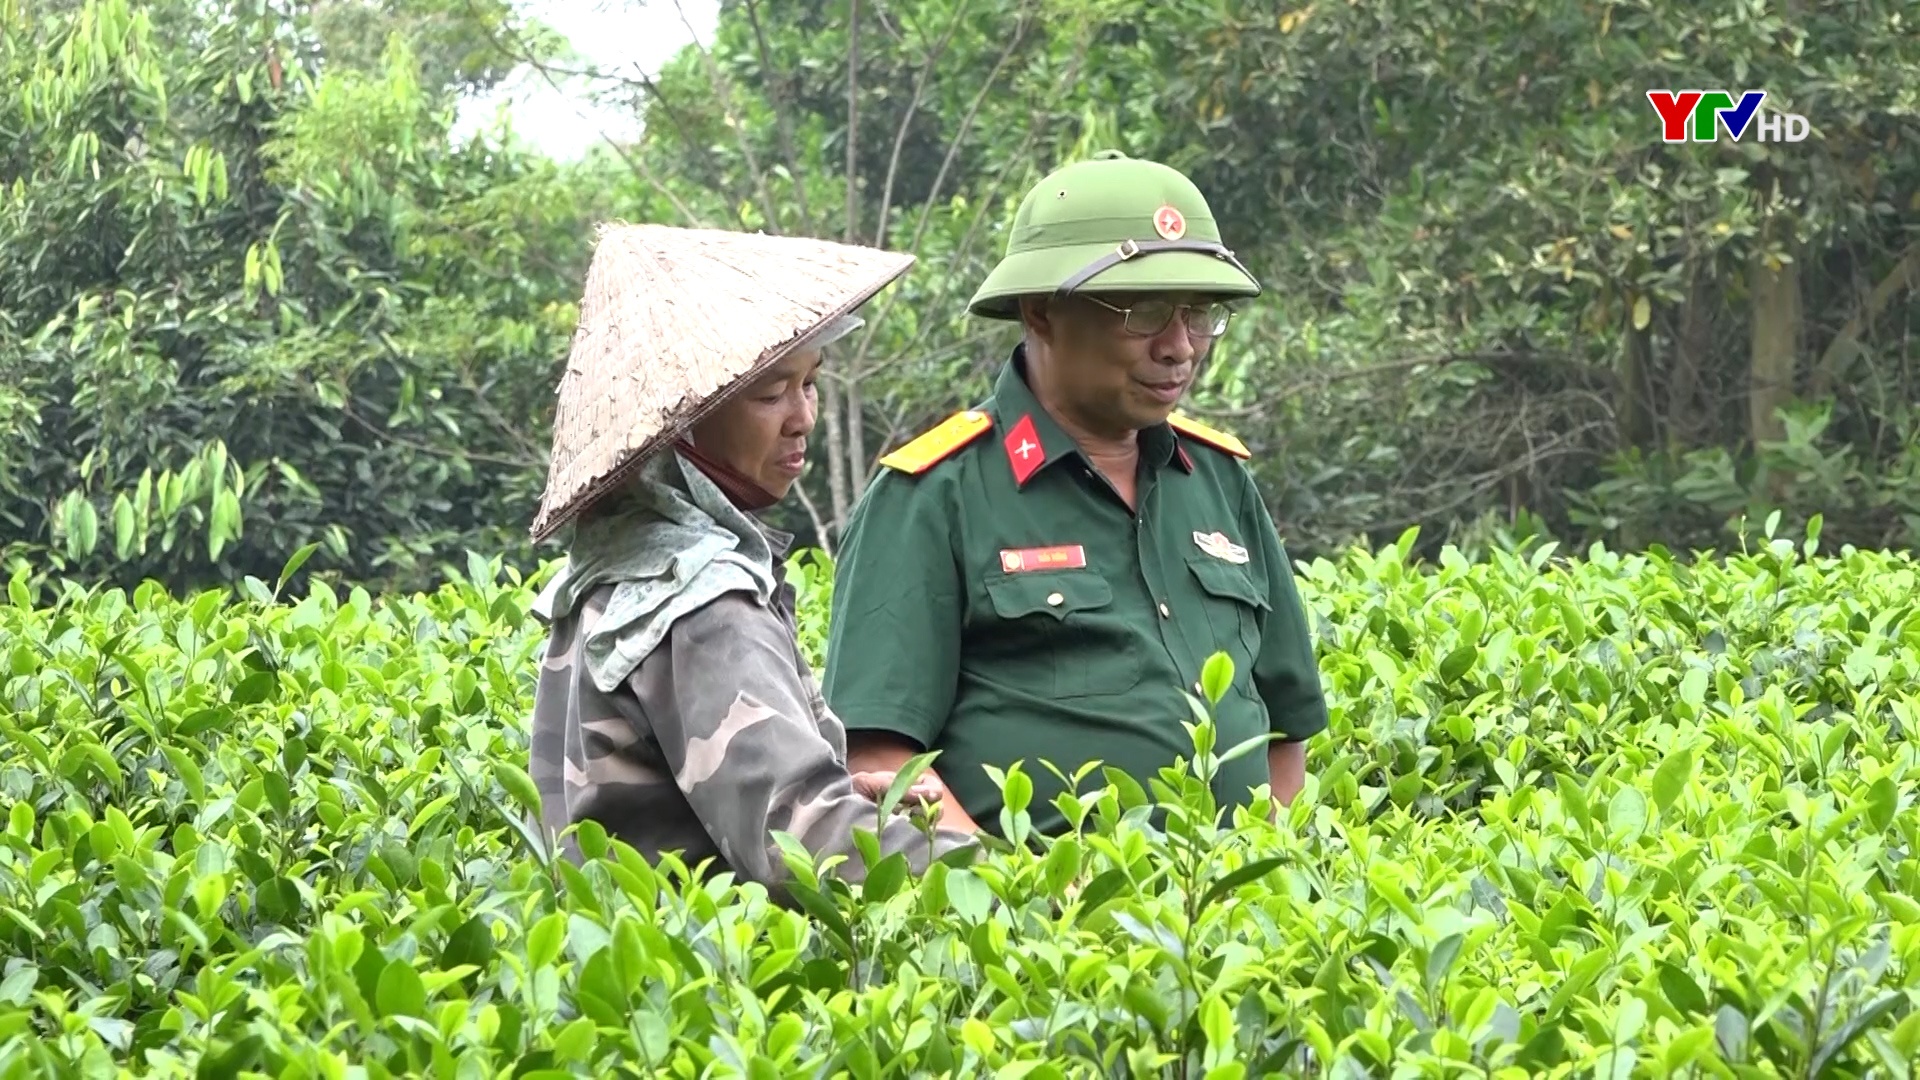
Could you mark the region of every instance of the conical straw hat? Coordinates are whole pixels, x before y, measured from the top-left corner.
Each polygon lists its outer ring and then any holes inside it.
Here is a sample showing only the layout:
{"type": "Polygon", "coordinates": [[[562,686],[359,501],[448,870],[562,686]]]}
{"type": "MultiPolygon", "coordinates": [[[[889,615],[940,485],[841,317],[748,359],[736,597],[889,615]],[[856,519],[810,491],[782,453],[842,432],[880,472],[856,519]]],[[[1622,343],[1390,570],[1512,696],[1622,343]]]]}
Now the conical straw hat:
{"type": "Polygon", "coordinates": [[[567,367],[560,381],[548,480],[531,533],[536,541],[547,538],[601,496],[623,484],[631,472],[767,368],[841,324],[842,318],[907,271],[914,256],[809,238],[653,225],[610,224],[600,227],[567,367]]]}

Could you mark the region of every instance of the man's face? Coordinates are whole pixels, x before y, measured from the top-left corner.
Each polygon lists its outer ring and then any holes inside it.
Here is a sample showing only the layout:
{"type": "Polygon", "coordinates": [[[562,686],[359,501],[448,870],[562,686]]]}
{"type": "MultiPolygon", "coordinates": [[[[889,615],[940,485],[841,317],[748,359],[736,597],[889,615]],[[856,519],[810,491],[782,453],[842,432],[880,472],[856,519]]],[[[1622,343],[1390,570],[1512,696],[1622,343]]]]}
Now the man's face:
{"type": "Polygon", "coordinates": [[[1022,315],[1030,336],[1045,354],[1033,373],[1056,405],[1089,431],[1117,436],[1164,422],[1183,397],[1212,346],[1208,315],[1219,310],[1208,296],[1188,293],[1116,293],[1067,298],[1022,301],[1022,315]]]}
{"type": "Polygon", "coordinates": [[[776,498],[783,498],[804,470],[808,437],[817,419],[817,399],[815,385],[822,358],[818,349],[791,354],[692,429],[691,439],[698,450],[742,473],[776,498]]]}

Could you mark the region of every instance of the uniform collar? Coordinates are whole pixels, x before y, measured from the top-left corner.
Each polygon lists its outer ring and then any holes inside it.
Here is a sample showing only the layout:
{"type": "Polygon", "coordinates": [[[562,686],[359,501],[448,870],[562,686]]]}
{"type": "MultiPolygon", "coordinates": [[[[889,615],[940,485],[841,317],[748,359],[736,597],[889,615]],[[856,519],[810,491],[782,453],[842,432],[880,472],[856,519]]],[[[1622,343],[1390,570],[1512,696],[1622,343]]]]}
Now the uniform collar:
{"type": "MultiPolygon", "coordinates": [[[[1002,452],[1012,470],[1017,485],[1023,488],[1032,478],[1065,457],[1084,459],[1077,444],[1039,403],[1026,379],[1027,358],[1024,343],[1016,345],[996,380],[993,396],[998,417],[1002,452]]],[[[1171,465],[1190,473],[1194,464],[1173,429],[1164,422],[1139,431],[1141,458],[1155,469],[1171,465]]]]}

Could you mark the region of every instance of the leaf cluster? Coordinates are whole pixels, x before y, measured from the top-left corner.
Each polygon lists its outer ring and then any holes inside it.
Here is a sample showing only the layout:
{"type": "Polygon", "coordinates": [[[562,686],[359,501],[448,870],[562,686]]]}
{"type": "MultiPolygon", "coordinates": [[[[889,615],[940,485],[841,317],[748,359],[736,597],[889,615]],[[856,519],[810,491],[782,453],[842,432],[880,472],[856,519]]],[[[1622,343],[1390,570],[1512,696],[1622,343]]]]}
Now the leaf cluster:
{"type": "MultiPolygon", "coordinates": [[[[1187,723],[1194,754],[1151,778],[1091,769],[1059,803],[1073,827],[1057,838],[1031,835],[1034,761],[995,774],[1007,800],[985,854],[914,875],[862,843],[868,874],[854,887],[788,844],[793,905],[671,856],[651,865],[593,824],[577,830],[585,862],[566,861],[537,827],[523,731],[542,638],[525,613],[539,581],[482,558],[433,593],[289,592],[307,548],[273,580],[175,598],[156,586],[49,590],[16,573],[0,615],[0,1075],[436,1075],[1234,1077],[1241,1076],[1907,1076],[1920,1046],[1920,933],[1911,734],[1920,721],[1920,569],[1904,554],[1817,550],[1817,526],[1800,542],[1769,533],[1727,560],[1684,563],[1665,552],[1408,557],[1415,540],[1303,564],[1334,724],[1312,747],[1307,790],[1272,822],[1256,810],[1219,817],[1205,780],[1227,756],[1261,748],[1216,746],[1207,708],[1244,675],[1216,657],[1187,723]]],[[[825,560],[793,564],[809,619],[827,602],[825,560]]]]}

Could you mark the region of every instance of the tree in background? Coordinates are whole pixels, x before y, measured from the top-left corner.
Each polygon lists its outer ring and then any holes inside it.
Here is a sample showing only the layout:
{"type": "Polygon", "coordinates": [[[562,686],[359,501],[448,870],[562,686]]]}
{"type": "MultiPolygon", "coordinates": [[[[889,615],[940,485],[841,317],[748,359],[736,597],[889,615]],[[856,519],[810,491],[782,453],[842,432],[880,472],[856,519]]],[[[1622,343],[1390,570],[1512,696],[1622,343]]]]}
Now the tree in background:
{"type": "Polygon", "coordinates": [[[505,8],[476,3],[478,23],[445,23],[457,5],[323,5],[314,13],[104,0],[38,12],[0,2],[0,183],[0,534],[37,567],[130,584],[150,575],[179,588],[275,572],[298,547],[323,544],[319,562],[358,580],[419,584],[467,548],[527,553],[525,526],[544,478],[546,405],[568,339],[590,223],[623,198],[600,177],[560,168],[497,134],[456,147],[447,138],[455,95],[497,76],[488,57],[505,8]],[[390,29],[376,53],[366,32],[390,29]]]}
{"type": "Polygon", "coordinates": [[[1391,539],[1417,523],[1426,543],[1513,544],[1541,536],[1690,548],[1725,545],[1730,520],[1772,506],[1825,515],[1827,538],[1879,546],[1920,537],[1920,384],[1913,351],[1920,215],[1920,34],[1895,0],[1809,0],[1733,13],[1666,0],[1465,6],[1116,0],[727,0],[712,41],[691,46],[654,77],[592,79],[597,95],[638,111],[645,134],[561,167],[495,133],[463,145],[447,137],[451,103],[520,64],[579,70],[552,35],[483,0],[329,0],[296,13],[102,1],[35,9],[0,0],[0,525],[34,566],[129,582],[150,574],[176,586],[273,573],[302,544],[325,544],[314,564],[359,581],[417,587],[476,550],[529,564],[524,525],[543,480],[549,409],[595,220],[614,218],[809,233],[914,251],[920,264],[874,306],[870,329],[831,359],[815,470],[790,527],[829,547],[884,451],[984,391],[1013,331],[966,317],[963,304],[1002,247],[1018,194],[1051,167],[1111,145],[1194,174],[1267,289],[1220,345],[1191,406],[1241,434],[1296,554],[1391,539]],[[1663,144],[1648,88],[1766,88],[1767,107],[1806,115],[1814,131],[1803,144],[1663,144]]]}
{"type": "Polygon", "coordinates": [[[715,46],[684,58],[645,99],[652,175],[730,193],[742,223],[761,219],[756,206],[826,205],[829,229],[919,251],[925,261],[869,351],[835,371],[830,526],[887,440],[969,400],[1006,345],[954,313],[997,249],[1016,194],[1040,171],[1106,144],[1167,161],[1195,175],[1270,289],[1225,340],[1194,404],[1246,437],[1290,539],[1306,550],[1387,539],[1424,524],[1429,545],[1539,530],[1625,545],[1721,546],[1730,521],[1775,506],[1826,514],[1829,535],[1878,546],[1920,538],[1912,288],[1920,279],[1920,133],[1915,117],[1920,38],[1903,3],[1799,3],[1738,15],[1670,2],[1460,6],[1171,2],[937,2],[776,7],[744,0],[724,8],[715,46]],[[1806,143],[1663,144],[1647,89],[1691,86],[1768,89],[1767,109],[1807,115],[1814,133],[1806,143]],[[849,192],[836,220],[833,183],[849,192]]]}

